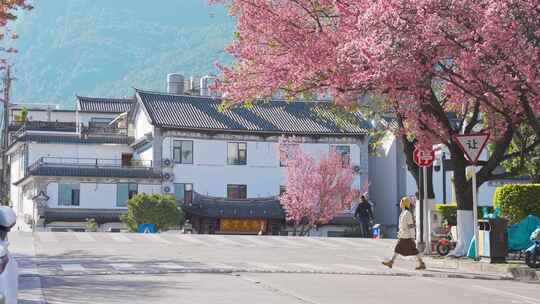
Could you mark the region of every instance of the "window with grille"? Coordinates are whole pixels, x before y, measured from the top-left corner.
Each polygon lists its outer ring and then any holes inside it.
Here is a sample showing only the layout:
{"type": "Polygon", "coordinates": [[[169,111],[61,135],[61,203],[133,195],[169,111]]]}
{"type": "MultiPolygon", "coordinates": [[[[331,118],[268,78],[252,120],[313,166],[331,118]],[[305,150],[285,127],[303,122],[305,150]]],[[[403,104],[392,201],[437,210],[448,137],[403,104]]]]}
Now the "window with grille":
{"type": "Polygon", "coordinates": [[[342,156],[342,161],[343,167],[348,167],[350,164],[350,146],[346,145],[337,145],[332,147],[336,150],[336,152],[342,156]]]}
{"type": "Polygon", "coordinates": [[[116,202],[118,207],[123,207],[127,206],[127,201],[133,197],[134,196],[138,194],[138,185],[134,183],[121,183],[117,185],[117,198],[116,202]]]}
{"type": "Polygon", "coordinates": [[[247,161],[247,144],[244,142],[231,142],[229,143],[228,144],[228,165],[246,165],[247,161]]]}
{"type": "Polygon", "coordinates": [[[58,203],[59,205],[70,206],[79,206],[80,202],[80,185],[78,184],[59,184],[59,196],[58,203]]]}
{"type": "Polygon", "coordinates": [[[188,164],[193,164],[193,141],[187,140],[174,140],[173,143],[173,158],[175,163],[188,164]]]}
{"type": "Polygon", "coordinates": [[[227,185],[227,198],[230,199],[246,199],[247,197],[247,185],[236,185],[231,184],[227,185]]]}

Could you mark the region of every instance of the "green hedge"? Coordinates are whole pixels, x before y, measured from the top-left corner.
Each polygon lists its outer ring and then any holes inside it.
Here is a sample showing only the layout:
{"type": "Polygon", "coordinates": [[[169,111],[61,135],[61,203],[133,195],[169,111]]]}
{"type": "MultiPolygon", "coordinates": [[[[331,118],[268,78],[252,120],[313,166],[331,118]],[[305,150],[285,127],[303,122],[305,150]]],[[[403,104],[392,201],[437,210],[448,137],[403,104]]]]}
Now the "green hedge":
{"type": "Polygon", "coordinates": [[[509,184],[497,188],[494,197],[494,206],[500,209],[502,216],[508,219],[510,224],[513,224],[518,222],[530,214],[540,217],[540,184],[509,184]]]}
{"type": "Polygon", "coordinates": [[[132,197],[127,204],[128,209],[127,213],[121,215],[120,219],[124,222],[131,232],[137,232],[139,224],[155,224],[158,230],[164,230],[171,227],[181,226],[184,221],[184,213],[176,204],[174,196],[168,195],[161,195],[155,194],[149,195],[144,193],[140,193],[132,197]]]}
{"type": "MultiPolygon", "coordinates": [[[[445,220],[448,224],[453,226],[457,225],[457,205],[453,204],[437,204],[436,206],[436,210],[441,213],[442,217],[443,217],[443,221],[445,220]]],[[[494,207],[478,207],[478,218],[483,218],[494,211],[494,207]]]]}

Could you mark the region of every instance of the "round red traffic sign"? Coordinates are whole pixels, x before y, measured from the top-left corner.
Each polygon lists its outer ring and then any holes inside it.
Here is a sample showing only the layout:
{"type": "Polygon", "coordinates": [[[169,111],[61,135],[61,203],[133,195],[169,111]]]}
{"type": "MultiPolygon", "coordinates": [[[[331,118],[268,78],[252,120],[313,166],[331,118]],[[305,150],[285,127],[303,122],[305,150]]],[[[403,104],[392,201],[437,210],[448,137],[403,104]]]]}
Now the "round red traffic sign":
{"type": "Polygon", "coordinates": [[[413,159],[415,163],[419,166],[424,167],[430,167],[435,159],[435,152],[432,150],[428,150],[416,148],[415,149],[413,153],[413,159]]]}

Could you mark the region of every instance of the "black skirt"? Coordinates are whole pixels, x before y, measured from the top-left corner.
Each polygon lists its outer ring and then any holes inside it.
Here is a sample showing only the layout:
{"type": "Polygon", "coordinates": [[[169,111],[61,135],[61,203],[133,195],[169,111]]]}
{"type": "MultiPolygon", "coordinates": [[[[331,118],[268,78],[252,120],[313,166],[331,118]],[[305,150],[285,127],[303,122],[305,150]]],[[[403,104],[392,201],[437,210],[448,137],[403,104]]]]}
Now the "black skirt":
{"type": "Polygon", "coordinates": [[[397,244],[395,247],[394,252],[399,254],[403,256],[410,256],[417,255],[419,252],[416,247],[416,245],[414,239],[410,238],[411,239],[399,239],[397,244]]]}

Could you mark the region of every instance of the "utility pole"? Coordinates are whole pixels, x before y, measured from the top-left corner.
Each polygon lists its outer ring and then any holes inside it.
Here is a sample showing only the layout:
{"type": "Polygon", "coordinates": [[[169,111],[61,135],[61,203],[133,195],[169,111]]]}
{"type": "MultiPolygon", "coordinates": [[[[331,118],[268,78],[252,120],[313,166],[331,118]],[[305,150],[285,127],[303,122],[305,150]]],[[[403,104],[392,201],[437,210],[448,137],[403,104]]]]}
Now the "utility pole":
{"type": "Polygon", "coordinates": [[[2,100],[3,106],[3,127],[1,147],[2,157],[2,167],[1,186],[0,188],[2,196],[1,199],[3,200],[7,197],[9,189],[9,178],[7,162],[7,156],[6,152],[9,145],[9,130],[8,132],[9,122],[10,96],[11,82],[14,78],[11,78],[11,72],[10,67],[11,66],[7,65],[4,76],[3,81],[3,96],[2,100]]]}

